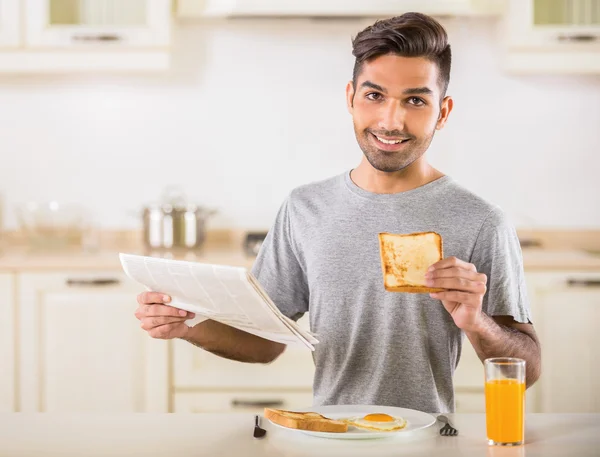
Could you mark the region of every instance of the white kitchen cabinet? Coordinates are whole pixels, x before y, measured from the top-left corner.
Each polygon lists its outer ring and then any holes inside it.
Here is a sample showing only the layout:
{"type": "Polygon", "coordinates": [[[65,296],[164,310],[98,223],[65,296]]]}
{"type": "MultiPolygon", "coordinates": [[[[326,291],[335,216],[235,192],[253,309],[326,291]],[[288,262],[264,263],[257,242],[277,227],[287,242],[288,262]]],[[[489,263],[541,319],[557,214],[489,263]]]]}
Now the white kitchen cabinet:
{"type": "MultiPolygon", "coordinates": [[[[242,412],[262,413],[264,407],[289,409],[312,406],[312,386],[315,369],[311,350],[299,347],[288,347],[280,357],[270,364],[252,364],[233,361],[219,357],[181,340],[174,340],[173,345],[173,404],[174,412],[242,412]]],[[[308,328],[308,314],[298,321],[302,327],[308,328]]]]}
{"type": "Polygon", "coordinates": [[[550,413],[600,413],[600,340],[598,333],[597,324],[600,320],[600,272],[548,272],[528,275],[529,292],[534,306],[534,322],[542,345],[542,376],[535,387],[538,398],[539,412],[550,413]]]}
{"type": "Polygon", "coordinates": [[[431,0],[424,2],[420,0],[373,0],[369,1],[359,0],[239,0],[232,1],[213,0],[178,0],[177,4],[179,17],[291,17],[295,16],[318,17],[382,17],[398,15],[408,11],[419,11],[427,14],[438,15],[457,15],[461,16],[482,15],[497,15],[502,8],[501,0],[431,0]]]}
{"type": "Polygon", "coordinates": [[[457,368],[454,375],[455,403],[456,412],[466,413],[485,412],[484,385],[484,378],[483,365],[469,340],[465,336],[463,342],[461,357],[457,368]]]}
{"type": "Polygon", "coordinates": [[[267,391],[236,390],[232,391],[198,392],[179,392],[175,394],[174,403],[174,413],[187,413],[240,412],[258,414],[263,414],[265,407],[289,410],[308,408],[313,404],[312,391],[267,391]]]}
{"type": "Polygon", "coordinates": [[[175,389],[253,388],[311,388],[314,374],[314,364],[311,351],[307,349],[288,347],[280,357],[270,364],[252,364],[228,360],[212,354],[181,340],[175,340],[173,345],[174,349],[174,383],[175,389]]]}
{"type": "Polygon", "coordinates": [[[20,11],[19,0],[0,0],[0,50],[3,48],[13,48],[19,46],[20,34],[20,11]]]}
{"type": "Polygon", "coordinates": [[[26,0],[27,45],[31,47],[103,48],[146,47],[156,47],[169,45],[170,38],[171,0],[26,0]]]}
{"type": "Polygon", "coordinates": [[[484,390],[484,372],[483,365],[476,353],[472,345],[465,335],[463,342],[463,345],[461,355],[457,369],[455,370],[454,381],[455,387],[469,389],[479,389],[484,390]]]}
{"type": "Polygon", "coordinates": [[[15,322],[16,316],[15,309],[16,303],[14,291],[14,275],[7,273],[0,273],[0,368],[1,372],[0,379],[0,412],[11,412],[16,410],[15,393],[15,352],[16,348],[15,341],[15,322]]]}
{"type": "Polygon", "coordinates": [[[19,274],[17,286],[19,291],[19,406],[19,411],[60,412],[125,412],[168,411],[168,342],[151,338],[141,329],[134,313],[137,304],[135,298],[141,287],[120,273],[111,270],[85,273],[48,272],[19,274]]]}
{"type": "MultiPolygon", "coordinates": [[[[173,344],[173,380],[175,389],[254,389],[259,388],[282,389],[311,389],[315,370],[311,351],[302,347],[288,347],[280,357],[270,364],[252,364],[228,360],[210,353],[181,340],[175,340],[173,344]]],[[[308,314],[298,321],[305,329],[308,324],[308,314]]]]}
{"type": "Polygon", "coordinates": [[[170,50],[172,13],[170,0],[0,0],[0,73],[55,73],[133,71],[158,71],[168,69],[170,64],[170,50]]]}
{"type": "MultiPolygon", "coordinates": [[[[465,337],[460,361],[454,375],[455,403],[456,412],[463,413],[485,413],[485,380],[484,367],[482,363],[469,340],[465,337]]],[[[526,407],[528,412],[538,412],[537,397],[534,390],[536,385],[526,390],[526,407]]]]}
{"type": "Polygon", "coordinates": [[[588,74],[600,73],[600,0],[509,0],[502,31],[504,35],[506,47],[505,66],[510,71],[518,73],[559,73],[588,74]]]}
{"type": "Polygon", "coordinates": [[[455,413],[485,413],[485,394],[483,389],[478,389],[470,390],[457,388],[459,389],[455,389],[455,413]]]}

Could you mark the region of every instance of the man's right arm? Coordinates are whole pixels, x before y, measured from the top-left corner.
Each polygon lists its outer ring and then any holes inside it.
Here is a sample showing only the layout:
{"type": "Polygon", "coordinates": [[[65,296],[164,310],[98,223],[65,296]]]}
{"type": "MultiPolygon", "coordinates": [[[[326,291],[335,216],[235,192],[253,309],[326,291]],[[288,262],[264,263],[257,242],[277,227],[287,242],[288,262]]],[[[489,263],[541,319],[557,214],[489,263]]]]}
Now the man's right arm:
{"type": "Polygon", "coordinates": [[[269,363],[275,360],[284,350],[286,346],[280,343],[270,341],[235,328],[212,320],[206,320],[190,328],[184,321],[194,318],[194,314],[166,305],[170,301],[169,297],[163,294],[154,292],[145,292],[138,295],[139,306],[134,314],[141,322],[141,326],[151,337],[159,339],[167,339],[180,338],[216,355],[233,360],[251,363],[269,363]]]}
{"type": "Polygon", "coordinates": [[[206,320],[196,325],[192,328],[188,328],[187,336],[181,338],[191,343],[216,355],[229,359],[243,362],[254,363],[269,363],[275,360],[284,350],[286,346],[283,344],[268,340],[213,320],[206,320]]]}

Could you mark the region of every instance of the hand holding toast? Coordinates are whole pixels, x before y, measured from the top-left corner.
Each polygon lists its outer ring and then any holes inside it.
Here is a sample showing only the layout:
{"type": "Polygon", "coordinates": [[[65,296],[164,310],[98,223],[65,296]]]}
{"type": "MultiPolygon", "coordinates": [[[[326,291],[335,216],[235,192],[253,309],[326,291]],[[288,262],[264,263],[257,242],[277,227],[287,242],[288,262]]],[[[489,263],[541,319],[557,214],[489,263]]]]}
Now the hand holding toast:
{"type": "Polygon", "coordinates": [[[442,288],[448,290],[429,294],[431,297],[441,300],[445,308],[449,312],[457,326],[465,331],[474,330],[477,326],[482,313],[482,302],[487,289],[487,275],[477,272],[476,266],[454,257],[449,257],[437,262],[430,267],[425,276],[425,282],[428,287],[442,288]]]}

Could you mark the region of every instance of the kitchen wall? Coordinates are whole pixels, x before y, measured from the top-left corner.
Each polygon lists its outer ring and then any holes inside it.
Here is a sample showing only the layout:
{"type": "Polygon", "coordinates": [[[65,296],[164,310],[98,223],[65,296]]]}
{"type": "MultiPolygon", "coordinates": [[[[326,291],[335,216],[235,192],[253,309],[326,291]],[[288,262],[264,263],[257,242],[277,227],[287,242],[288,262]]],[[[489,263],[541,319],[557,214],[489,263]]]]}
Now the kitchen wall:
{"type": "MultiPolygon", "coordinates": [[[[365,25],[365,21],[317,22],[296,19],[283,21],[247,21],[178,24],[175,30],[172,71],[167,75],[89,76],[0,76],[0,197],[4,201],[5,227],[16,228],[14,206],[26,200],[80,202],[92,208],[96,224],[103,228],[140,227],[136,212],[144,204],[157,199],[165,185],[179,184],[197,202],[220,210],[210,227],[268,228],[282,200],[294,186],[335,175],[356,165],[362,155],[355,142],[351,119],[345,108],[344,89],[352,71],[351,37],[365,25]]],[[[443,20],[450,34],[455,59],[449,93],[455,97],[455,109],[445,130],[437,134],[429,153],[432,162],[469,188],[503,207],[519,226],[592,228],[600,226],[600,82],[599,76],[510,76],[503,73],[495,21],[478,19],[443,20]]]]}

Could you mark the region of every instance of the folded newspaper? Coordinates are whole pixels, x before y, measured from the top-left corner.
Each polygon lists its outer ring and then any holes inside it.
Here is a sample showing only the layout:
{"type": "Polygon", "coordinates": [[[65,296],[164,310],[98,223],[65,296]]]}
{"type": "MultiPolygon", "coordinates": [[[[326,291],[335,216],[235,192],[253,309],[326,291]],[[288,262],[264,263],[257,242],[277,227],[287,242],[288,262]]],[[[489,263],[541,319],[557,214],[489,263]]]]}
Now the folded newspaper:
{"type": "Polygon", "coordinates": [[[318,341],[313,334],[302,328],[294,321],[282,314],[259,284],[257,280],[246,268],[158,258],[121,253],[119,256],[123,269],[128,276],[150,290],[167,294],[171,297],[170,306],[195,313],[194,323],[207,319],[211,319],[261,337],[288,345],[304,345],[312,350],[318,341]]]}

